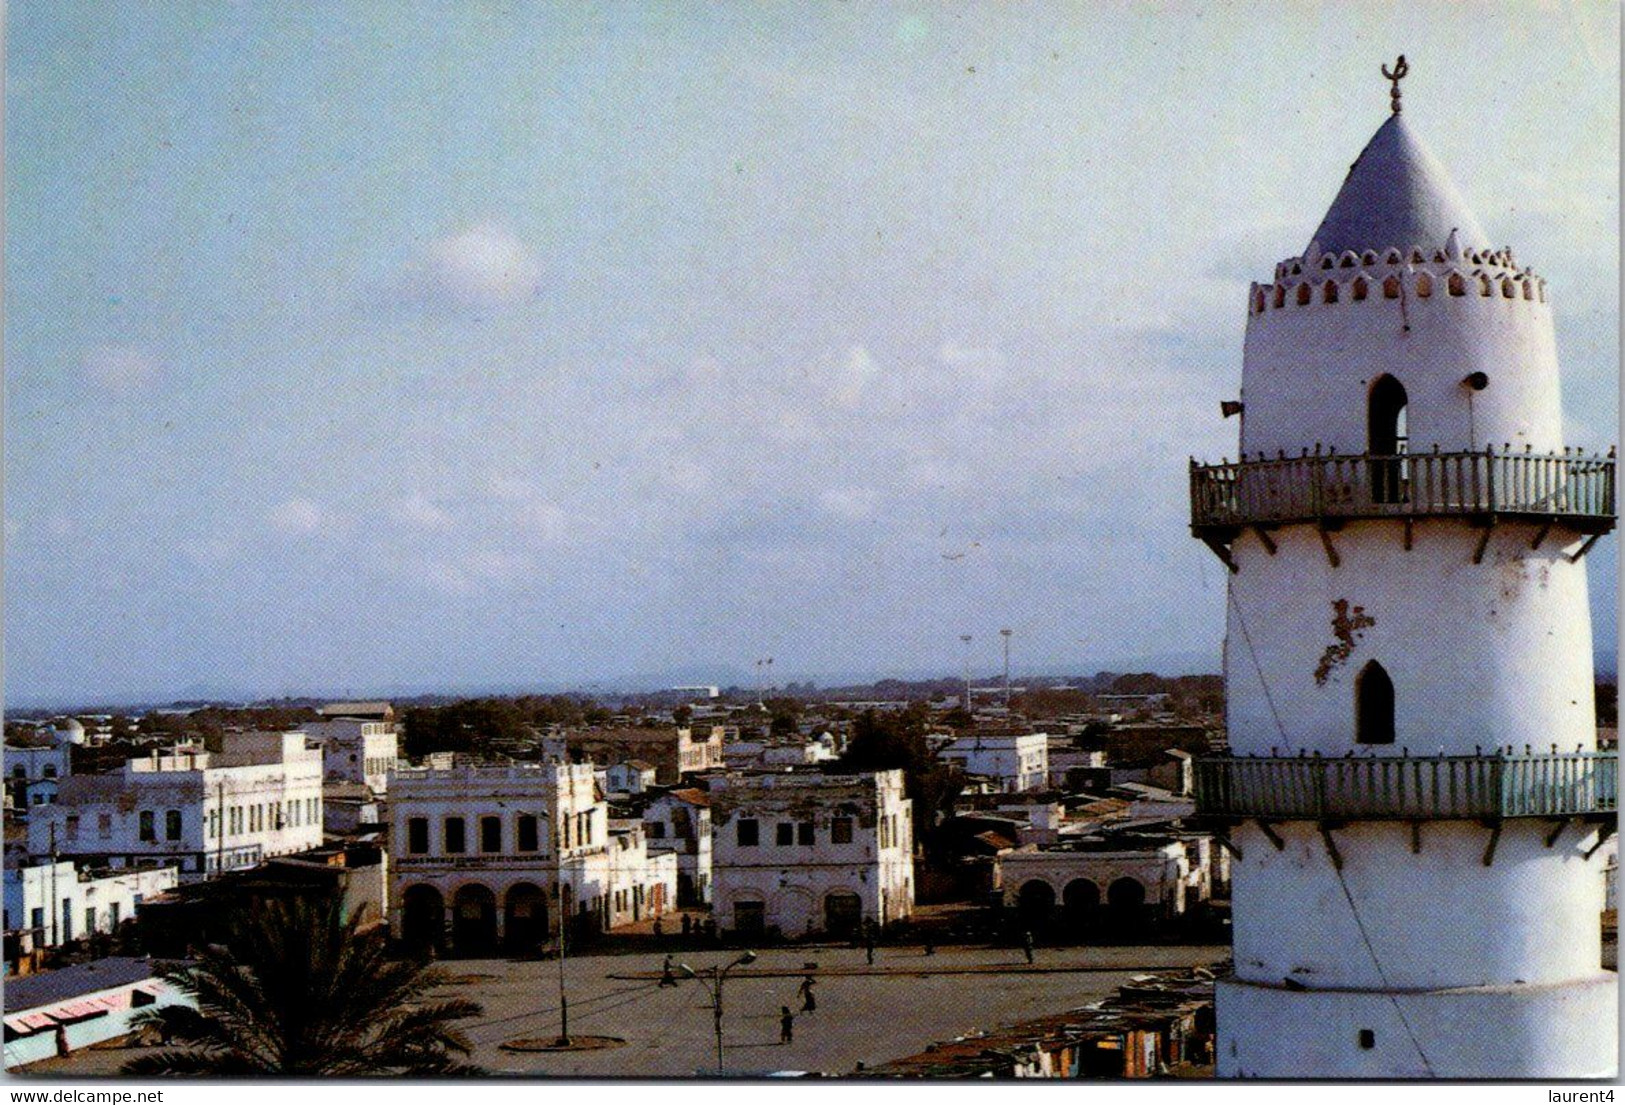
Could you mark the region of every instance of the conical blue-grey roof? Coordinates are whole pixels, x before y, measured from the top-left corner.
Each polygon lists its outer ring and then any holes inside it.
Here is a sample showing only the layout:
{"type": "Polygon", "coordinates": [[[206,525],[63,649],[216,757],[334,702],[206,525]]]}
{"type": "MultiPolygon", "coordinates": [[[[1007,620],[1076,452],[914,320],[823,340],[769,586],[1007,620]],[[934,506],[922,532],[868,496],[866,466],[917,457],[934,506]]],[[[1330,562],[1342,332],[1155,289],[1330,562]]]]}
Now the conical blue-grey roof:
{"type": "Polygon", "coordinates": [[[1323,253],[1421,247],[1432,250],[1442,247],[1453,229],[1457,231],[1462,248],[1488,249],[1490,243],[1439,161],[1415,135],[1400,114],[1393,114],[1378,130],[1356,160],[1313,239],[1323,253]]]}

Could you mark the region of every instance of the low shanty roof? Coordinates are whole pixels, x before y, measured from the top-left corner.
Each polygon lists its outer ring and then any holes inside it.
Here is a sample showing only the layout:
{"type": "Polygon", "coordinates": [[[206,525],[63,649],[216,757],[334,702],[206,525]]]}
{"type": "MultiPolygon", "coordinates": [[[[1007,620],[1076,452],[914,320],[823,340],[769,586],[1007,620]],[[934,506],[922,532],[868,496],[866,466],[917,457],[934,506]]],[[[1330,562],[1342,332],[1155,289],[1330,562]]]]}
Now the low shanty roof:
{"type": "Polygon", "coordinates": [[[62,1003],[81,996],[125,986],[152,978],[154,973],[151,960],[137,957],[107,957],[94,961],[30,975],[7,978],[4,990],[4,1005],[7,1016],[62,1003]]]}
{"type": "Polygon", "coordinates": [[[650,771],[657,770],[656,765],[639,759],[630,759],[625,762],[625,766],[640,771],[650,771]]]}
{"type": "Polygon", "coordinates": [[[346,781],[331,781],[323,783],[323,801],[368,801],[374,798],[373,790],[366,784],[346,781]]]}
{"type": "Polygon", "coordinates": [[[347,717],[355,717],[366,718],[387,716],[393,712],[391,703],[384,701],[362,701],[333,703],[322,706],[317,711],[319,715],[330,718],[347,717]]]}
{"type": "Polygon", "coordinates": [[[622,727],[573,731],[566,733],[566,740],[571,743],[583,744],[593,742],[616,743],[641,743],[656,744],[675,743],[679,738],[677,729],[670,727],[622,727]]]}
{"type": "Polygon", "coordinates": [[[709,792],[696,788],[684,788],[680,789],[674,789],[669,792],[672,797],[690,804],[700,806],[709,806],[711,802],[709,792]]]}

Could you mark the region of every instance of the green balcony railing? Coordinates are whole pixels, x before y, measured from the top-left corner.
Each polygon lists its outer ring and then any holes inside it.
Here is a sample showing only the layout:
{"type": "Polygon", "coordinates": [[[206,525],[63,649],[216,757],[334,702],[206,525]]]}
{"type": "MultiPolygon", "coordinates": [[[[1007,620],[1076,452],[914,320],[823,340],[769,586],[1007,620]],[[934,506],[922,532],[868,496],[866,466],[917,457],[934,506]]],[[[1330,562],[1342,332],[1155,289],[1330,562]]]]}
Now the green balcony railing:
{"type": "Polygon", "coordinates": [[[1246,526],[1370,518],[1451,516],[1520,516],[1568,522],[1583,533],[1601,533],[1612,529],[1615,513],[1615,461],[1612,455],[1501,453],[1488,448],[1484,452],[1407,454],[1398,456],[1318,454],[1207,465],[1191,464],[1192,529],[1199,535],[1246,526]]]}
{"type": "Polygon", "coordinates": [[[1329,820],[1561,818],[1612,813],[1617,809],[1618,761],[1615,753],[1577,752],[1548,754],[1464,756],[1264,757],[1229,756],[1198,759],[1194,765],[1195,808],[1199,816],[1236,819],[1329,820]]]}

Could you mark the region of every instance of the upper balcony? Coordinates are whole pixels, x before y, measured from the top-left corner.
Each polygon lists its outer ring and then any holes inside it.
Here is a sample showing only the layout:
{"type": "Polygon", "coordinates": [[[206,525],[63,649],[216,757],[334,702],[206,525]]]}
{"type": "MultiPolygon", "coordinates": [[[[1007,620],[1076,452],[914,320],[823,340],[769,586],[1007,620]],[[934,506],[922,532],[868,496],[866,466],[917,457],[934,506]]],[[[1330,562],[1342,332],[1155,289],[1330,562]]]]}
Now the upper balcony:
{"type": "Polygon", "coordinates": [[[1555,523],[1594,538],[1613,529],[1615,461],[1612,449],[1608,455],[1510,453],[1487,449],[1482,452],[1409,454],[1396,456],[1317,454],[1207,465],[1191,464],[1192,531],[1228,559],[1227,546],[1244,527],[1270,528],[1291,523],[1313,523],[1332,531],[1351,519],[1463,517],[1486,527],[1506,518],[1527,520],[1548,528],[1555,523]]]}
{"type": "Polygon", "coordinates": [[[1573,817],[1613,817],[1617,809],[1618,761],[1615,753],[1578,752],[1543,754],[1498,754],[1463,756],[1368,756],[1341,758],[1315,756],[1230,756],[1199,759],[1194,763],[1194,790],[1197,815],[1220,820],[1309,820],[1323,823],[1352,820],[1475,820],[1495,822],[1510,818],[1566,819],[1573,817]]]}

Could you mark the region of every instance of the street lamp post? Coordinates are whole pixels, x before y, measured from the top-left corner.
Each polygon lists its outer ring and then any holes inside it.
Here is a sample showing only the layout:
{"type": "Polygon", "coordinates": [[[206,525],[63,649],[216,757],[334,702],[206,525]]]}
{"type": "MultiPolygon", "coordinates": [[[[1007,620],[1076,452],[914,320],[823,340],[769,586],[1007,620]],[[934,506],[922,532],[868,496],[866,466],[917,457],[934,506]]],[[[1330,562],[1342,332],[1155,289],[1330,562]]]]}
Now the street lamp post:
{"type": "Polygon", "coordinates": [[[563,832],[566,814],[563,808],[563,802],[557,802],[559,820],[554,829],[553,847],[555,883],[559,913],[558,948],[559,972],[558,976],[560,1011],[560,1035],[554,1046],[564,1048],[572,1046],[568,1025],[568,1002],[566,990],[566,931],[570,917],[563,875],[563,832]]]}
{"type": "Polygon", "coordinates": [[[1009,628],[1000,629],[1000,634],[1003,638],[1004,663],[1003,678],[1003,704],[1007,714],[1010,706],[1010,639],[1014,631],[1009,628]]]}
{"type": "MultiPolygon", "coordinates": [[[[554,887],[557,904],[559,926],[557,944],[559,966],[558,983],[560,1010],[560,1035],[553,1046],[560,1048],[572,1047],[568,1028],[568,1002],[566,988],[566,927],[569,919],[564,882],[562,877],[563,865],[562,851],[564,820],[567,815],[563,810],[564,802],[556,802],[559,818],[555,823],[544,807],[536,818],[537,826],[548,825],[553,838],[550,843],[554,861],[554,887]]],[[[496,805],[504,809],[512,809],[505,803],[497,799],[496,805]]],[[[547,898],[544,892],[544,907],[547,898]]]]}
{"type": "Polygon", "coordinates": [[[685,963],[678,966],[684,977],[698,979],[706,984],[712,997],[716,1055],[716,1070],[719,1075],[724,1071],[723,1014],[722,1002],[723,986],[729,971],[736,967],[749,965],[759,958],[754,951],[748,950],[726,966],[712,966],[704,972],[699,972],[685,963]]]}

